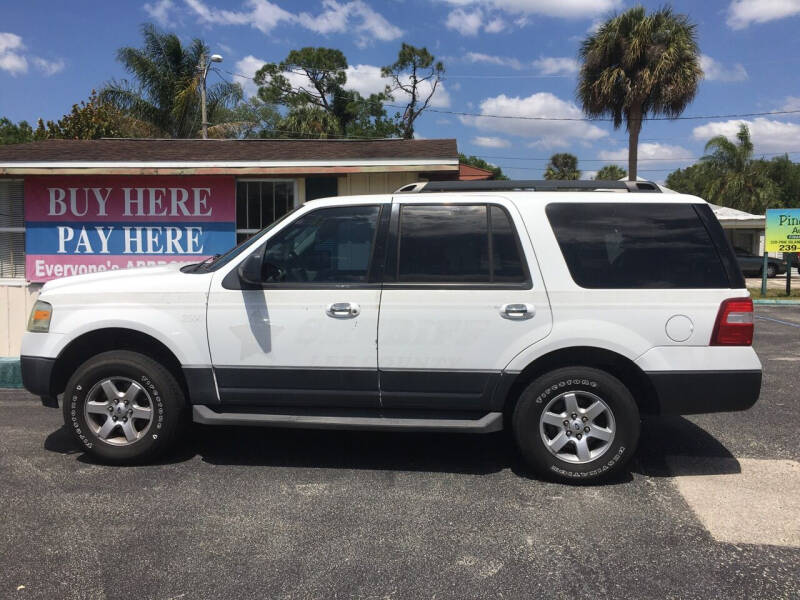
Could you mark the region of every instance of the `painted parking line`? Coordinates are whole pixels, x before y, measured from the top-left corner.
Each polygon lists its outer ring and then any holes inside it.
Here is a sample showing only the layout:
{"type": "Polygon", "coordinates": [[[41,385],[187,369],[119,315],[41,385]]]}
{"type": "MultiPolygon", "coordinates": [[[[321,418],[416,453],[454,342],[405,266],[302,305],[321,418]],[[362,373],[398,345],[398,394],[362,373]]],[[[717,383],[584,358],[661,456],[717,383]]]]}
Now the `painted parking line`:
{"type": "Polygon", "coordinates": [[[735,544],[758,544],[800,547],[800,462],[792,460],[773,460],[722,458],[668,457],[668,463],[675,476],[675,483],[682,496],[715,540],[735,544]]]}
{"type": "Polygon", "coordinates": [[[764,316],[756,315],[755,319],[760,319],[794,327],[800,328],[800,324],[764,316]]]}

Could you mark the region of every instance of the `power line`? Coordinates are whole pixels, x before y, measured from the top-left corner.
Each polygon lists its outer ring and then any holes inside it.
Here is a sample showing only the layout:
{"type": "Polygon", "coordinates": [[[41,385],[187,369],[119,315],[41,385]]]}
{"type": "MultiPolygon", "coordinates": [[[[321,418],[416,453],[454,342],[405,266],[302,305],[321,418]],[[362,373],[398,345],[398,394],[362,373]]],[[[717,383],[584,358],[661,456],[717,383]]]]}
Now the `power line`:
{"type": "MultiPolygon", "coordinates": [[[[489,155],[481,154],[480,158],[490,158],[502,160],[546,161],[550,161],[550,157],[529,157],[507,156],[489,155]]],[[[638,161],[658,161],[675,162],[685,160],[700,160],[703,156],[678,156],[666,158],[638,158],[638,161]]],[[[608,158],[582,158],[578,157],[578,160],[584,162],[626,162],[627,158],[622,159],[608,158]]],[[[761,153],[760,156],[777,156],[787,154],[793,154],[800,153],[800,150],[794,150],[790,151],[786,151],[765,153],[761,153]]]]}
{"type": "MultiPolygon", "coordinates": [[[[429,108],[427,110],[431,112],[443,114],[501,119],[525,120],[538,121],[566,121],[589,122],[613,122],[612,118],[588,117],[553,117],[531,116],[505,115],[476,113],[429,108]]],[[[699,115],[671,117],[644,117],[642,121],[661,121],[694,120],[749,117],[774,115],[795,114],[800,113],[800,110],[789,110],[787,111],[774,111],[743,113],[733,114],[699,115]]],[[[401,108],[404,106],[387,103],[387,106],[401,108]]]]}

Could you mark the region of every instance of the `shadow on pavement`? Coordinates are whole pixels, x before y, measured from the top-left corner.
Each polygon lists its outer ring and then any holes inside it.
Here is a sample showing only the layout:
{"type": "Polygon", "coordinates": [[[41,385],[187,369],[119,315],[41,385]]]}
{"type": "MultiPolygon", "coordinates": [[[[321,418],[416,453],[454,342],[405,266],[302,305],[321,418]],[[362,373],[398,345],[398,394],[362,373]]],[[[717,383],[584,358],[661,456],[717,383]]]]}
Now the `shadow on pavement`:
{"type": "Polygon", "coordinates": [[[643,418],[639,449],[631,467],[634,472],[656,477],[666,477],[688,475],[730,474],[741,472],[741,467],[729,450],[710,434],[684,417],[671,416],[669,417],[647,417],[643,418]]]}
{"type": "MultiPolygon", "coordinates": [[[[168,464],[188,461],[199,455],[204,462],[216,465],[245,465],[298,468],[356,469],[457,473],[481,475],[510,469],[519,476],[534,479],[538,478],[522,462],[509,436],[502,432],[483,435],[439,433],[406,433],[351,431],[334,431],[246,427],[204,426],[193,424],[174,451],[167,454],[156,464],[168,464]]],[[[720,460],[703,460],[703,472],[739,473],[739,466],[729,451],[706,431],[681,417],[647,418],[643,423],[639,451],[630,466],[630,471],[651,476],[668,476],[693,473],[676,473],[667,466],[666,455],[720,460]]],[[[44,447],[49,451],[62,454],[79,454],[77,461],[95,463],[73,439],[67,427],[61,427],[46,437],[44,447]]],[[[628,482],[633,478],[629,471],[606,483],[612,485],[628,482]]],[[[687,469],[691,470],[691,461],[687,461],[687,469]]]]}

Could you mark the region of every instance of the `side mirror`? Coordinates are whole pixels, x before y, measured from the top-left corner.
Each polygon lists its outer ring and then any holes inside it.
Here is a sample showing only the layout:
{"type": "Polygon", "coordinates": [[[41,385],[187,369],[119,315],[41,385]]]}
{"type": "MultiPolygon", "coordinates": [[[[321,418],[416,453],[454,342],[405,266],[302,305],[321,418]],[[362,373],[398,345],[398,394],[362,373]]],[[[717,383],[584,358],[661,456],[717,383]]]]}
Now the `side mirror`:
{"type": "Polygon", "coordinates": [[[262,282],[262,265],[263,257],[261,253],[257,252],[250,255],[241,262],[237,269],[240,280],[249,284],[260,285],[262,282]]]}

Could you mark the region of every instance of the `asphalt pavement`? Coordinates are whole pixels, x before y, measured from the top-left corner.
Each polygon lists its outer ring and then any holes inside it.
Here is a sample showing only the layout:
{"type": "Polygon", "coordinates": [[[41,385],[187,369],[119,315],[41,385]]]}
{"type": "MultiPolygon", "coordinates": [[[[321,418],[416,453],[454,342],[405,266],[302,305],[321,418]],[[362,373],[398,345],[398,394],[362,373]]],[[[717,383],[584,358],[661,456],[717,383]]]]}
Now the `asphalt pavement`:
{"type": "Polygon", "coordinates": [[[93,465],[62,427],[60,411],[40,407],[37,399],[20,390],[0,390],[0,598],[136,599],[257,598],[456,598],[800,598],[800,444],[800,307],[758,307],[755,346],[766,369],[761,399],[749,412],[645,420],[640,448],[628,474],[601,487],[573,487],[537,481],[525,471],[505,435],[404,434],[194,427],[181,448],[158,465],[124,468],[93,465]]]}

